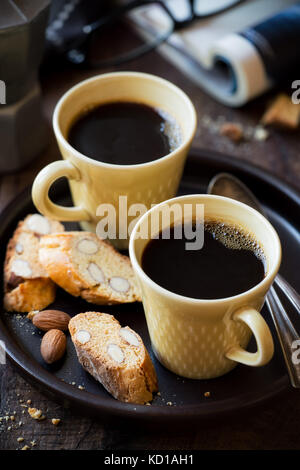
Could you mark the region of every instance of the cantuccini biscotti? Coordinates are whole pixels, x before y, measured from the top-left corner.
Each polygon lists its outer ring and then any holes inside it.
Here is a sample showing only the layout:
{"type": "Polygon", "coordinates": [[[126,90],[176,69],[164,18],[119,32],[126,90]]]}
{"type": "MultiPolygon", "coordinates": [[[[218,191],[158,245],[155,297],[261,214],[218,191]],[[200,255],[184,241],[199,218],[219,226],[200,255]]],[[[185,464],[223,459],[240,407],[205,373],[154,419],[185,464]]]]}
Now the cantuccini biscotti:
{"type": "Polygon", "coordinates": [[[64,230],[63,225],[58,222],[49,219],[38,214],[31,214],[19,223],[12,237],[8,243],[4,268],[4,308],[9,311],[24,312],[43,309],[53,302],[55,298],[56,287],[39,261],[38,255],[40,240],[43,235],[64,230]]]}
{"type": "Polygon", "coordinates": [[[65,232],[45,236],[41,239],[39,258],[41,263],[53,281],[72,295],[81,297],[89,302],[96,304],[114,304],[140,301],[141,299],[133,270],[129,258],[117,252],[110,243],[100,239],[96,234],[89,232],[65,232]]]}
{"type": "Polygon", "coordinates": [[[122,328],[118,321],[111,315],[97,312],[88,312],[79,314],[72,318],[69,324],[69,329],[80,363],[94,378],[100,382],[113,397],[121,401],[133,403],[143,404],[152,400],[153,395],[158,389],[156,373],[148,353],[139,335],[128,327],[122,328]]]}

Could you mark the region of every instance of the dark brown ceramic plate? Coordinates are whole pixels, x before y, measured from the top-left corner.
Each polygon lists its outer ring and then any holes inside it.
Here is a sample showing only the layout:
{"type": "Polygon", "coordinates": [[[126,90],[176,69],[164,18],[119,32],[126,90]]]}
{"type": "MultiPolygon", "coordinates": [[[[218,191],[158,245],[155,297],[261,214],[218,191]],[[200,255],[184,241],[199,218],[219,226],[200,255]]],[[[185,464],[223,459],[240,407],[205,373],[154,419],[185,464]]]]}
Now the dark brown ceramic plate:
{"type": "MultiPolygon", "coordinates": [[[[101,385],[82,369],[77,360],[73,346],[69,337],[66,357],[58,364],[48,367],[43,361],[39,353],[41,334],[25,317],[2,312],[0,323],[0,338],[5,342],[9,359],[27,379],[49,394],[52,398],[62,402],[67,406],[74,406],[83,413],[99,416],[102,420],[124,422],[134,420],[144,425],[150,424],[155,427],[163,425],[190,425],[200,419],[220,416],[254,406],[282,392],[290,386],[281,352],[268,311],[264,308],[263,313],[274,334],[275,344],[275,355],[269,364],[261,368],[255,368],[239,365],[225,376],[210,380],[189,380],[176,376],[167,370],[152,356],[158,376],[161,396],[156,396],[151,406],[125,404],[117,401],[110,396],[101,385]],[[203,397],[206,391],[210,392],[210,398],[203,397]],[[79,385],[84,386],[84,390],[78,389],[79,385]],[[166,404],[171,401],[172,406],[166,404]]],[[[296,289],[300,290],[299,265],[300,245],[299,193],[271,175],[258,168],[237,160],[207,152],[193,150],[189,156],[179,193],[184,194],[205,192],[210,178],[220,171],[231,172],[243,180],[252,189],[263,204],[279,234],[283,245],[283,260],[281,272],[296,289]]],[[[151,354],[151,347],[142,306],[140,304],[100,307],[91,305],[58,289],[57,298],[52,308],[61,309],[72,315],[89,310],[103,311],[114,314],[123,326],[128,325],[140,334],[151,354]]],[[[1,258],[3,262],[7,242],[19,220],[34,210],[29,188],[12,202],[0,216],[1,258]]],[[[52,198],[58,202],[70,205],[70,200],[67,184],[60,180],[52,190],[52,198]]],[[[293,314],[295,325],[300,327],[300,319],[293,314]]],[[[75,229],[76,225],[66,224],[66,229],[75,229]]],[[[254,344],[250,344],[249,348],[253,350],[254,344]]]]}

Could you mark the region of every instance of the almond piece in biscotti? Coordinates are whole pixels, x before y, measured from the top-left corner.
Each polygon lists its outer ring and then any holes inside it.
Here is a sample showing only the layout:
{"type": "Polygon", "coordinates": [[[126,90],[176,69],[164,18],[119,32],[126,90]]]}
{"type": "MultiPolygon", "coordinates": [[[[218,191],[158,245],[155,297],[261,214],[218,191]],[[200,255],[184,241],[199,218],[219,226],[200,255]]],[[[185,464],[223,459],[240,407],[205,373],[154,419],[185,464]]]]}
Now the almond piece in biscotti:
{"type": "Polygon", "coordinates": [[[127,279],[121,277],[115,276],[116,277],[112,277],[109,282],[110,287],[117,292],[122,293],[126,293],[130,288],[130,284],[127,279]]]}
{"type": "Polygon", "coordinates": [[[26,225],[28,229],[37,234],[41,235],[45,235],[50,233],[51,229],[49,221],[46,218],[39,214],[32,214],[26,221],[26,225]]]}
{"type": "Polygon", "coordinates": [[[84,344],[88,342],[90,340],[91,336],[89,332],[84,330],[81,330],[76,333],[76,338],[79,343],[84,344]]]}
{"type": "Polygon", "coordinates": [[[107,352],[111,359],[112,359],[118,363],[122,363],[124,360],[124,354],[122,350],[118,345],[114,344],[109,344],[107,347],[107,352]]]}
{"type": "Polygon", "coordinates": [[[18,242],[17,244],[16,242],[15,249],[16,253],[18,254],[22,254],[24,250],[24,248],[22,244],[18,242]]]}
{"type": "Polygon", "coordinates": [[[101,284],[101,283],[105,282],[105,277],[102,270],[101,269],[95,262],[92,262],[88,264],[87,270],[89,274],[97,284],[101,284]]]}
{"type": "Polygon", "coordinates": [[[131,345],[136,346],[136,347],[140,346],[140,343],[136,335],[132,332],[126,328],[121,328],[119,332],[119,334],[125,341],[131,345]]]}
{"type": "Polygon", "coordinates": [[[28,261],[21,259],[14,259],[11,265],[11,272],[12,272],[17,276],[19,276],[23,278],[30,278],[32,275],[32,270],[28,262],[28,261]]]}
{"type": "Polygon", "coordinates": [[[97,253],[97,252],[99,248],[96,242],[90,239],[86,238],[83,239],[82,239],[77,243],[76,247],[78,250],[80,252],[84,254],[91,255],[97,253]]]}

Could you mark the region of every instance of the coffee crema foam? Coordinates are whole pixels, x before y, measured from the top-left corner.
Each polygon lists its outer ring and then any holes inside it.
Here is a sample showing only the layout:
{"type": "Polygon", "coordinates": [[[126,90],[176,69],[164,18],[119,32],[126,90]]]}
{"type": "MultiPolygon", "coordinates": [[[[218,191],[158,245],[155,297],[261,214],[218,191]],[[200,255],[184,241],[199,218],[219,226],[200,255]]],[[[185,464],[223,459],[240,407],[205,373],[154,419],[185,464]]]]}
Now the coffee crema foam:
{"type": "Polygon", "coordinates": [[[219,241],[227,248],[237,250],[247,250],[252,251],[255,255],[263,264],[266,269],[266,258],[264,252],[262,248],[258,242],[253,236],[240,227],[228,224],[229,223],[210,220],[204,221],[204,230],[212,234],[215,240],[219,241]]]}
{"type": "Polygon", "coordinates": [[[174,117],[165,111],[157,107],[153,109],[162,117],[164,121],[161,125],[161,131],[168,139],[169,144],[170,148],[170,152],[172,152],[180,146],[182,142],[182,132],[180,126],[174,117]]]}

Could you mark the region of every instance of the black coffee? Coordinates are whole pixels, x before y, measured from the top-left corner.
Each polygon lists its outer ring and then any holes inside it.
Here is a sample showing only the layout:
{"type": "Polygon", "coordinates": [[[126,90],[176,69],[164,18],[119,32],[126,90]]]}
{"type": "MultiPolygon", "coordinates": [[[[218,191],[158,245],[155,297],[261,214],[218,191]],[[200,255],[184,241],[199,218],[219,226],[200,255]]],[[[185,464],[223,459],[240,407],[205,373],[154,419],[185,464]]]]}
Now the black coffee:
{"type": "Polygon", "coordinates": [[[179,128],[173,119],[165,114],[147,105],[130,102],[112,102],[88,110],[78,117],[71,127],[68,134],[68,141],[74,148],[83,154],[95,160],[112,164],[128,165],[145,163],[163,157],[179,145],[179,128]]]}
{"type": "MultiPolygon", "coordinates": [[[[174,239],[174,226],[170,231],[171,239],[162,239],[163,232],[159,234],[159,238],[152,239],[147,245],[142,256],[142,268],[151,279],[161,286],[172,292],[192,298],[203,299],[214,299],[230,297],[246,291],[258,284],[265,277],[264,258],[262,250],[257,243],[250,235],[235,227],[223,223],[213,222],[205,222],[204,227],[204,244],[201,250],[186,250],[186,238],[174,239]]],[[[195,231],[195,226],[191,227],[195,231]]]]}

